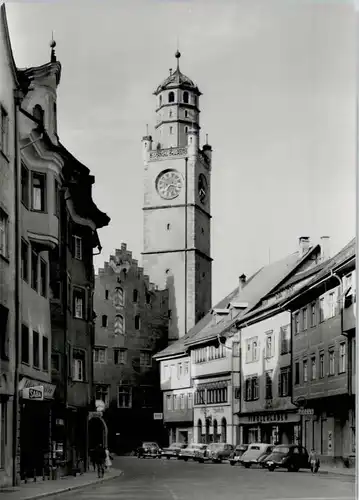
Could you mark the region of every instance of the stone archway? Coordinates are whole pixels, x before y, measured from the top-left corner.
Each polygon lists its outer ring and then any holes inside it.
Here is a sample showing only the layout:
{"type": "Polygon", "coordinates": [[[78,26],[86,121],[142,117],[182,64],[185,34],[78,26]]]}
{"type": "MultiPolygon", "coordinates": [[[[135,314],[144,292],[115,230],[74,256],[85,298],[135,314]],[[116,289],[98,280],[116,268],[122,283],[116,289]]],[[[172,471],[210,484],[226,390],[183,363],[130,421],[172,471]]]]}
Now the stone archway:
{"type": "Polygon", "coordinates": [[[216,419],[214,419],[213,424],[213,441],[214,443],[218,442],[218,424],[216,419]]]}
{"type": "Polygon", "coordinates": [[[198,419],[197,426],[197,443],[201,443],[202,441],[202,420],[200,419],[198,419]]]}
{"type": "Polygon", "coordinates": [[[94,449],[98,444],[102,444],[106,448],[108,448],[108,428],[106,423],[102,417],[98,415],[91,415],[90,413],[89,420],[88,428],[89,440],[89,450],[94,449]]]}
{"type": "Polygon", "coordinates": [[[223,417],[221,421],[221,441],[224,443],[226,443],[227,439],[227,422],[225,417],[223,417]]]}

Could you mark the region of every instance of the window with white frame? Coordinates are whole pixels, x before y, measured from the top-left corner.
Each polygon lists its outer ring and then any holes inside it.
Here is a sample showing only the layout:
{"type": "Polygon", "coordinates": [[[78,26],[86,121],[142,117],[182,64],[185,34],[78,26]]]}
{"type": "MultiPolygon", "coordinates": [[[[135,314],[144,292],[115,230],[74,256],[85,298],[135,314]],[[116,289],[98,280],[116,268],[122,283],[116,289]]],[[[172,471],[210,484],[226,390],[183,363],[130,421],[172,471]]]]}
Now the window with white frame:
{"type": "Polygon", "coordinates": [[[322,350],[319,355],[319,378],[324,378],[325,374],[324,354],[324,353],[322,350]]]}
{"type": "Polygon", "coordinates": [[[187,360],[184,364],[184,374],[185,376],[189,374],[189,363],[187,360]]]}
{"type": "Polygon", "coordinates": [[[32,184],[32,210],[36,211],[45,212],[46,208],[46,175],[42,173],[36,172],[32,172],[31,180],[32,184]]]}
{"type": "Polygon", "coordinates": [[[280,328],[280,333],[281,351],[281,355],[289,354],[290,350],[290,325],[285,325],[280,328]]]}
{"type": "Polygon", "coordinates": [[[8,114],[6,110],[5,110],[3,106],[0,106],[0,148],[4,155],[6,156],[8,155],[9,141],[9,123],[8,114]]]}
{"type": "Polygon", "coordinates": [[[85,352],[81,350],[74,350],[73,352],[72,367],[72,380],[77,381],[81,382],[85,381],[85,352]]]}
{"type": "Polygon", "coordinates": [[[316,324],[316,302],[312,302],[310,306],[311,316],[311,325],[309,326],[314,327],[316,324]]]}
{"type": "Polygon", "coordinates": [[[317,364],[316,357],[314,354],[311,358],[311,378],[312,380],[316,380],[317,376],[317,364]]]}
{"type": "Polygon", "coordinates": [[[123,348],[114,348],[114,364],[117,365],[122,365],[127,363],[127,349],[123,348]]]}
{"type": "Polygon", "coordinates": [[[258,337],[252,337],[252,338],[246,340],[246,363],[258,361],[258,337]]]}
{"type": "Polygon", "coordinates": [[[73,236],[73,250],[75,259],[80,260],[82,260],[83,251],[82,250],[82,239],[80,236],[74,235],[73,236]]]}
{"type": "Polygon", "coordinates": [[[268,331],[270,332],[266,332],[266,358],[270,358],[273,357],[274,353],[272,352],[274,351],[273,347],[273,331],[268,331]]]}
{"type": "Polygon", "coordinates": [[[330,318],[335,316],[336,314],[336,293],[337,292],[333,291],[328,294],[328,317],[330,318]]]}
{"type": "Polygon", "coordinates": [[[80,288],[74,288],[73,291],[73,314],[75,318],[81,319],[85,319],[85,290],[80,288]]]}
{"type": "Polygon", "coordinates": [[[8,216],[5,211],[0,208],[0,254],[5,257],[8,257],[8,216]]]}
{"type": "Polygon", "coordinates": [[[339,346],[339,373],[344,373],[346,370],[346,344],[345,342],[341,342],[339,346]]]}
{"type": "Polygon", "coordinates": [[[106,348],[103,348],[95,347],[93,351],[93,359],[94,363],[105,364],[106,362],[106,348]]]}
{"type": "Polygon", "coordinates": [[[303,316],[303,330],[307,330],[308,326],[308,311],[307,307],[304,307],[302,312],[303,316]]]}
{"type": "Polygon", "coordinates": [[[248,401],[253,401],[259,399],[259,387],[258,376],[249,376],[245,381],[245,400],[248,401]]]}
{"type": "Polygon", "coordinates": [[[280,369],[279,377],[278,382],[278,392],[280,397],[286,397],[290,395],[291,387],[291,367],[289,366],[280,369]]]}
{"type": "Polygon", "coordinates": [[[323,322],[325,319],[325,298],[323,297],[321,297],[319,303],[319,322],[323,322]]]}
{"type": "Polygon", "coordinates": [[[132,387],[127,385],[119,385],[117,388],[117,404],[118,408],[132,408],[132,387]]]}
{"type": "Polygon", "coordinates": [[[147,351],[141,351],[140,354],[140,365],[148,367],[152,365],[152,359],[151,352],[147,351]]]}
{"type": "Polygon", "coordinates": [[[180,409],[185,409],[185,396],[186,395],[182,394],[180,396],[180,409]]]}
{"type": "Polygon", "coordinates": [[[206,403],[206,393],[205,389],[197,389],[195,393],[195,405],[201,405],[206,403]]]}
{"type": "Polygon", "coordinates": [[[107,385],[96,385],[95,394],[95,396],[96,400],[100,400],[104,402],[107,408],[109,405],[109,386],[107,385]]]}
{"type": "Polygon", "coordinates": [[[193,395],[192,393],[188,393],[187,398],[187,405],[188,409],[192,409],[193,407],[193,395]]]}
{"type": "Polygon", "coordinates": [[[182,371],[183,367],[182,363],[178,363],[177,368],[177,377],[179,380],[182,376],[182,371]]]}
{"type": "Polygon", "coordinates": [[[235,357],[239,357],[240,355],[240,342],[236,341],[234,343],[233,341],[232,348],[233,356],[235,357]]]}
{"type": "Polygon", "coordinates": [[[307,360],[303,360],[303,382],[308,382],[308,362],[307,360]]]}
{"type": "Polygon", "coordinates": [[[334,348],[331,348],[329,351],[329,375],[331,376],[335,375],[335,357],[334,348]]]}
{"type": "Polygon", "coordinates": [[[172,409],[172,395],[167,394],[166,397],[166,409],[169,411],[173,410],[172,409]]]}

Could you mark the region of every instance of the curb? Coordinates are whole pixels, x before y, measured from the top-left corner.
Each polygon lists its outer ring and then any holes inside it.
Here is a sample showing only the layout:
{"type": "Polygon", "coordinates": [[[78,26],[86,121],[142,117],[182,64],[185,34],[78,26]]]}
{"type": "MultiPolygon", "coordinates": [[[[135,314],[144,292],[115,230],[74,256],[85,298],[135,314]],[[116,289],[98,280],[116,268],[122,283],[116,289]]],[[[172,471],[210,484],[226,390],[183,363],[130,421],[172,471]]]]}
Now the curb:
{"type": "Polygon", "coordinates": [[[123,471],[119,471],[117,475],[105,478],[105,477],[98,480],[93,481],[89,483],[70,486],[65,488],[63,488],[49,492],[40,493],[27,496],[20,499],[22,500],[30,500],[39,499],[47,497],[56,496],[76,490],[85,489],[94,485],[102,484],[102,483],[116,479],[123,475],[123,471]]]}

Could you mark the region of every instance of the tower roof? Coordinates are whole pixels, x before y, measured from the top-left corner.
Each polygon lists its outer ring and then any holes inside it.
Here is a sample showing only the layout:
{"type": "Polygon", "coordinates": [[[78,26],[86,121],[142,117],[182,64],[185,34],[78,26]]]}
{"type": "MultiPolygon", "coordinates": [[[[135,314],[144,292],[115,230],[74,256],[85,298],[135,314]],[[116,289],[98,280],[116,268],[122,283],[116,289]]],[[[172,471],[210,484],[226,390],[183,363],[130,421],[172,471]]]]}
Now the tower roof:
{"type": "Polygon", "coordinates": [[[185,88],[194,92],[198,95],[202,95],[199,89],[195,83],[188,77],[181,72],[179,68],[179,58],[181,57],[181,53],[177,50],[175,56],[177,60],[177,67],[175,71],[170,70],[170,74],[157,88],[154,93],[154,95],[158,95],[161,92],[167,89],[178,88],[185,88]]]}

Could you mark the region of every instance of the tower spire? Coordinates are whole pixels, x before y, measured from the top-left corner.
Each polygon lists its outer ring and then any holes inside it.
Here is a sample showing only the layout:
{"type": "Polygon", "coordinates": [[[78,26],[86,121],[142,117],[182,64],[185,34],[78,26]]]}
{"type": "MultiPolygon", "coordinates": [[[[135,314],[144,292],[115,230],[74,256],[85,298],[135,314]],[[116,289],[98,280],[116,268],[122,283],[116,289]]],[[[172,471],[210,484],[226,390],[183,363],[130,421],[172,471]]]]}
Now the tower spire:
{"type": "Polygon", "coordinates": [[[179,71],[179,59],[181,56],[181,54],[177,48],[176,54],[175,52],[175,56],[177,60],[177,71],[179,71]]]}
{"type": "Polygon", "coordinates": [[[52,36],[49,46],[50,44],[51,50],[51,56],[50,61],[52,62],[56,62],[56,56],[55,52],[56,42],[54,39],[53,34],[53,30],[52,32],[52,36]]]}

